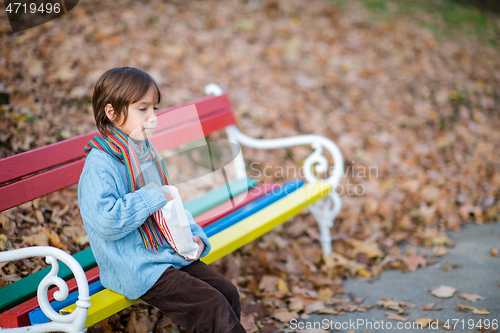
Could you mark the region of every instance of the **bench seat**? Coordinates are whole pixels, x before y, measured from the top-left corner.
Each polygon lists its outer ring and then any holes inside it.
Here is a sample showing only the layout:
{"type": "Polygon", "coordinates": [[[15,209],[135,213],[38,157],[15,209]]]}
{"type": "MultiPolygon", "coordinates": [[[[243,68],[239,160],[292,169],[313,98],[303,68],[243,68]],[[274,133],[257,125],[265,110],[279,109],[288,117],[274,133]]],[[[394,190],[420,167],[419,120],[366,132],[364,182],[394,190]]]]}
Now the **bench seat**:
{"type": "MultiPolygon", "coordinates": [[[[226,228],[229,224],[226,222],[231,220],[233,224],[241,220],[253,212],[257,211],[274,202],[285,195],[290,193],[303,185],[303,181],[292,181],[284,185],[277,184],[263,184],[256,188],[252,188],[248,193],[248,197],[239,204],[228,209],[226,218],[222,219],[226,228]],[[278,190],[276,195],[273,190],[278,190]]],[[[39,324],[49,322],[49,319],[37,305],[39,304],[34,300],[36,305],[29,314],[29,320],[32,324],[39,324]]],[[[78,296],[78,292],[74,292],[61,302],[56,301],[50,304],[54,310],[58,311],[76,302],[78,296]]],[[[90,296],[104,289],[100,281],[92,283],[89,287],[90,296]]],[[[220,222],[214,219],[209,224],[206,219],[202,221],[204,224],[204,230],[211,227],[211,223],[216,223],[220,222]]],[[[256,182],[248,182],[249,186],[256,182]]],[[[223,230],[218,225],[218,231],[223,230]]],[[[244,192],[239,195],[245,195],[244,192]]],[[[219,214],[219,217],[224,214],[219,214]]],[[[92,282],[89,279],[89,284],[92,282]]]]}
{"type": "MultiPolygon", "coordinates": [[[[209,238],[212,245],[211,251],[202,261],[209,264],[258,238],[271,230],[278,225],[292,218],[314,202],[323,198],[329,194],[331,189],[331,184],[323,181],[318,181],[317,183],[307,184],[290,194],[230,227],[216,234],[209,238]]],[[[91,296],[90,301],[92,305],[89,309],[86,321],[84,326],[88,327],[137,302],[139,300],[130,300],[123,296],[110,290],[106,289],[91,296]]],[[[61,310],[61,313],[72,313],[76,308],[76,303],[61,310]]]]}
{"type": "MultiPolygon", "coordinates": [[[[47,267],[27,277],[0,289],[0,306],[3,308],[11,308],[0,313],[0,327],[5,328],[12,328],[30,325],[29,313],[38,307],[38,301],[36,297],[37,287],[41,280],[47,275],[51,268],[47,267]],[[16,295],[13,297],[7,297],[11,295],[16,295]]],[[[216,209],[219,202],[225,204],[226,214],[241,206],[230,207],[226,204],[229,200],[225,184],[221,186],[209,191],[200,197],[186,203],[185,206],[193,215],[195,219],[202,214],[209,214],[211,210],[216,209]]],[[[248,198],[244,198],[246,203],[257,198],[255,192],[265,194],[265,187],[272,184],[265,184],[256,191],[250,191],[259,183],[255,180],[249,178],[247,179],[239,179],[230,183],[231,189],[234,195],[246,196],[244,195],[252,193],[254,194],[248,198]]],[[[91,269],[87,274],[89,285],[99,279],[99,271],[96,265],[95,259],[90,248],[86,249],[73,255],[85,271],[91,269]]],[[[72,273],[66,265],[62,262],[58,276],[67,281],[69,292],[73,292],[78,289],[72,273]]],[[[214,217],[201,220],[200,226],[204,227],[216,220],[214,217]]],[[[49,292],[49,302],[54,301],[53,294],[58,288],[52,288],[49,292]]]]}

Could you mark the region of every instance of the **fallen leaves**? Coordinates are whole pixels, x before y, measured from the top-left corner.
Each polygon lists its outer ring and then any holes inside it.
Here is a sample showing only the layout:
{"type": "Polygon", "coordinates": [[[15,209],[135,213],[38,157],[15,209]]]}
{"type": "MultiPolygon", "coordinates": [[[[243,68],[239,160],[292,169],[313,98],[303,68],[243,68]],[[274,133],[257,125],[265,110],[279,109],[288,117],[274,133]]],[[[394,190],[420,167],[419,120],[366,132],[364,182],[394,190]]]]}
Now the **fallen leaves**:
{"type": "Polygon", "coordinates": [[[242,324],[246,331],[246,332],[251,333],[258,332],[258,328],[255,322],[255,315],[256,314],[252,313],[246,316],[242,316],[241,320],[241,324],[242,324]]]}
{"type": "Polygon", "coordinates": [[[296,312],[300,312],[305,309],[305,305],[301,298],[294,297],[289,299],[289,303],[288,308],[290,311],[296,312]]]}
{"type": "Polygon", "coordinates": [[[422,328],[423,328],[427,327],[430,323],[434,322],[434,320],[426,318],[417,318],[413,320],[413,321],[420,324],[422,328]]]}
{"type": "Polygon", "coordinates": [[[421,307],[418,309],[425,311],[436,311],[441,310],[444,308],[442,307],[434,307],[435,303],[428,303],[430,304],[425,304],[421,307]]]}
{"type": "Polygon", "coordinates": [[[476,302],[480,300],[484,300],[488,299],[480,295],[476,294],[471,294],[461,293],[463,294],[458,294],[459,297],[465,300],[473,302],[476,302]]]}
{"type": "Polygon", "coordinates": [[[422,254],[420,255],[413,254],[413,255],[408,256],[404,256],[402,261],[406,266],[409,271],[414,271],[420,266],[423,268],[425,268],[427,264],[427,260],[425,258],[422,254]]]}
{"type": "Polygon", "coordinates": [[[365,266],[361,264],[351,260],[347,259],[341,255],[334,252],[323,257],[325,264],[322,268],[329,272],[332,277],[336,268],[340,268],[345,269],[354,277],[358,271],[365,269],[365,266]]]}
{"type": "Polygon", "coordinates": [[[358,254],[364,253],[369,259],[379,258],[383,257],[384,253],[380,249],[377,243],[373,241],[369,240],[361,241],[354,239],[350,239],[349,243],[353,248],[351,256],[352,258],[356,258],[358,254]]]}
{"type": "Polygon", "coordinates": [[[488,315],[491,313],[485,309],[480,309],[474,308],[472,312],[474,314],[484,315],[488,315]]]}
{"type": "Polygon", "coordinates": [[[467,312],[471,310],[473,314],[483,315],[487,315],[491,313],[485,309],[479,309],[475,307],[458,303],[458,308],[457,306],[456,311],[463,312],[467,312]]]}
{"type": "Polygon", "coordinates": [[[259,284],[259,291],[265,293],[269,293],[269,294],[273,293],[277,291],[277,286],[279,279],[278,277],[274,276],[264,275],[261,280],[259,284]]]}
{"type": "Polygon", "coordinates": [[[442,285],[437,288],[431,291],[431,295],[441,298],[448,298],[452,297],[457,289],[453,287],[442,285]]]}
{"type": "Polygon", "coordinates": [[[392,298],[382,298],[384,299],[380,299],[377,303],[377,305],[379,305],[386,309],[394,310],[398,313],[401,314],[405,312],[406,304],[406,302],[393,300],[392,298]]]}
{"type": "Polygon", "coordinates": [[[291,321],[293,319],[298,319],[299,317],[299,315],[295,312],[291,312],[285,309],[277,309],[272,315],[272,317],[278,320],[283,323],[287,323],[291,321]]]}
{"type": "Polygon", "coordinates": [[[433,246],[432,256],[435,257],[441,257],[446,255],[447,253],[448,255],[448,250],[443,246],[435,246],[434,248],[433,246]]]}
{"type": "Polygon", "coordinates": [[[54,246],[64,250],[68,249],[67,248],[67,246],[63,244],[62,243],[59,236],[54,230],[50,230],[45,228],[38,234],[41,236],[46,236],[51,246],[54,246]]]}
{"type": "Polygon", "coordinates": [[[310,304],[306,305],[304,309],[304,312],[309,314],[317,312],[321,312],[320,311],[325,309],[325,305],[324,302],[320,301],[310,304]]]}
{"type": "Polygon", "coordinates": [[[387,319],[400,321],[404,322],[408,321],[408,319],[397,314],[392,312],[385,312],[386,316],[387,319]]]}

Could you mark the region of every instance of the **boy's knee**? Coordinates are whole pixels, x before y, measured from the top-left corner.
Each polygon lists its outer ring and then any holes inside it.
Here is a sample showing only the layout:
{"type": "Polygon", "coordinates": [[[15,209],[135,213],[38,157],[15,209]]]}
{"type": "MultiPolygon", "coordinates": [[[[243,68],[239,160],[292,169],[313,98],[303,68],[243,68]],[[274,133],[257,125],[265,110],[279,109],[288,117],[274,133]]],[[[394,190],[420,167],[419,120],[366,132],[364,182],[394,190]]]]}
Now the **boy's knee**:
{"type": "Polygon", "coordinates": [[[240,296],[237,288],[230,280],[226,279],[225,280],[220,291],[227,299],[233,306],[233,303],[237,302],[239,303],[240,296]]]}

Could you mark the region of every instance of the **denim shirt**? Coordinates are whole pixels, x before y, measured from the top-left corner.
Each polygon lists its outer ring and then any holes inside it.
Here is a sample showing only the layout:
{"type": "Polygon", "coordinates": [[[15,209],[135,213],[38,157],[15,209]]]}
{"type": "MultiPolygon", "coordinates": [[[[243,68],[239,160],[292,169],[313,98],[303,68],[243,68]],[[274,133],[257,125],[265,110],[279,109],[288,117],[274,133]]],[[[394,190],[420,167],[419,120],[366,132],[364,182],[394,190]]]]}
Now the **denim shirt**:
{"type": "MultiPolygon", "coordinates": [[[[161,247],[158,252],[145,248],[139,229],[148,216],[152,214],[166,204],[167,200],[160,189],[142,187],[132,193],[128,193],[128,189],[125,166],[106,152],[94,148],[88,154],[81,174],[78,186],[78,196],[80,211],[93,253],[100,270],[100,278],[103,286],[125,296],[130,299],[138,298],[149,290],[156,282],[164,271],[171,266],[179,268],[189,265],[192,261],[185,260],[168,244],[161,247]]],[[[206,245],[200,257],[206,256],[210,251],[211,247],[208,239],[201,227],[196,224],[190,212],[185,210],[190,223],[191,230],[194,236],[198,236],[206,245]]],[[[160,179],[153,162],[151,161],[140,165],[147,185],[156,184],[161,187],[160,179]]]]}

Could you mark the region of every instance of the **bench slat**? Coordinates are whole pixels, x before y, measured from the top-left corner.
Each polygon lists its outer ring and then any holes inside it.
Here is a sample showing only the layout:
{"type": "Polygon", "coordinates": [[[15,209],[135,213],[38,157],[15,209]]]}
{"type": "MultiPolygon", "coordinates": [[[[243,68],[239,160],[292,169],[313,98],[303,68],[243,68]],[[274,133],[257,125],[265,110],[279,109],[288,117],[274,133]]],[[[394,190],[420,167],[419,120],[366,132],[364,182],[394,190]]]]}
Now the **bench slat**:
{"type": "Polygon", "coordinates": [[[52,170],[30,177],[2,187],[0,187],[0,197],[4,198],[0,202],[0,211],[16,206],[20,204],[48,194],[74,184],[78,182],[81,173],[84,165],[85,159],[80,159],[52,170]]]}
{"type": "MultiPolygon", "coordinates": [[[[0,197],[5,199],[0,201],[0,211],[2,211],[77,183],[80,177],[85,161],[85,157],[73,162],[10,184],[0,188],[0,197]]],[[[193,123],[173,128],[151,136],[151,141],[157,150],[160,151],[191,141],[199,137],[199,130],[193,130],[199,128],[198,121],[193,123]]],[[[201,118],[201,125],[206,136],[218,128],[216,127],[225,124],[230,125],[234,120],[231,112],[224,111],[224,113],[218,113],[201,118]]],[[[77,148],[82,151],[85,144],[77,148]]]]}
{"type": "Polygon", "coordinates": [[[270,194],[263,196],[228,215],[208,226],[204,230],[207,236],[210,237],[222,231],[259,211],[298,189],[305,183],[302,179],[297,181],[287,182],[279,191],[273,192],[270,194]]]}
{"type": "Polygon", "coordinates": [[[156,128],[154,133],[151,137],[151,142],[159,152],[160,151],[177,147],[208,135],[229,125],[235,124],[234,116],[231,109],[224,109],[199,118],[200,119],[192,120],[182,123],[177,126],[163,130],[156,128]]]}
{"type": "Polygon", "coordinates": [[[240,222],[218,233],[210,238],[211,243],[215,244],[208,255],[202,259],[205,263],[210,263],[247,244],[268,232],[278,225],[292,218],[316,201],[325,197],[331,191],[331,184],[319,180],[316,184],[306,184],[297,190],[240,222]]]}
{"type": "MultiPolygon", "coordinates": [[[[80,158],[84,157],[83,148],[86,144],[93,136],[98,134],[98,130],[52,144],[47,146],[34,149],[27,152],[20,153],[0,160],[0,184],[16,179],[80,158]]],[[[160,119],[162,114],[190,105],[195,104],[199,117],[203,117],[219,111],[229,109],[231,105],[227,95],[216,96],[209,96],[194,100],[181,105],[168,108],[158,112],[158,131],[179,125],[181,123],[166,124],[162,123],[160,119]]]]}
{"type": "Polygon", "coordinates": [[[227,201],[220,205],[215,207],[212,209],[203,213],[195,218],[197,224],[204,228],[212,223],[217,220],[223,217],[245,205],[261,197],[266,194],[271,192],[280,186],[280,184],[275,183],[271,184],[262,184],[257,187],[250,190],[246,193],[241,194],[235,197],[234,201],[238,203],[233,207],[231,201],[227,201]]]}
{"type": "MultiPolygon", "coordinates": [[[[62,309],[74,303],[78,300],[79,293],[78,289],[70,294],[68,296],[65,300],[61,301],[55,301],[51,302],[52,308],[57,312],[62,309]]],[[[29,312],[29,320],[32,325],[45,323],[50,322],[50,319],[43,313],[42,309],[38,307],[29,312]]],[[[105,289],[102,285],[100,280],[93,283],[89,283],[89,295],[97,294],[96,293],[105,289]]]]}
{"type": "MultiPolygon", "coordinates": [[[[331,185],[323,181],[319,181],[314,184],[307,184],[290,194],[240,222],[217,234],[211,237],[210,240],[212,247],[211,251],[202,261],[209,264],[242,246],[247,244],[266,233],[278,225],[288,220],[299,213],[304,209],[314,202],[326,196],[331,191],[331,185]]],[[[106,289],[92,296],[90,301],[92,305],[89,310],[85,326],[88,327],[137,302],[139,300],[130,300],[123,296],[108,289],[106,289]]],[[[61,313],[71,313],[76,307],[75,303],[70,306],[61,310],[61,313]]]]}
{"type": "MultiPolygon", "coordinates": [[[[216,189],[208,191],[205,195],[185,203],[184,208],[190,211],[193,217],[197,216],[206,211],[225,202],[229,199],[229,194],[225,185],[223,185],[216,189]]],[[[255,187],[257,185],[257,181],[250,178],[246,178],[242,179],[238,179],[230,183],[230,187],[233,195],[237,195],[242,193],[248,189],[255,187]]]]}

